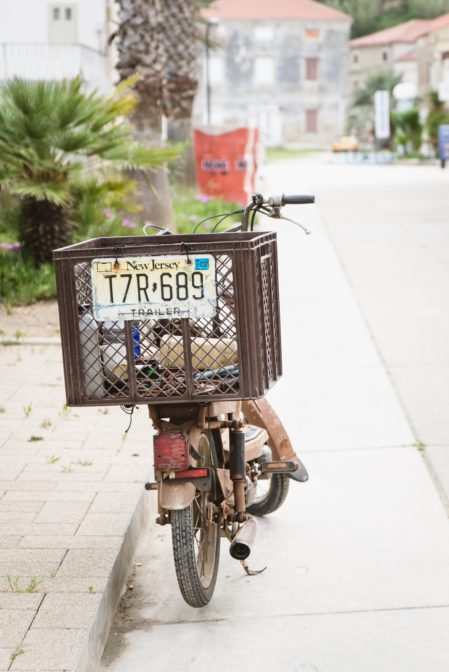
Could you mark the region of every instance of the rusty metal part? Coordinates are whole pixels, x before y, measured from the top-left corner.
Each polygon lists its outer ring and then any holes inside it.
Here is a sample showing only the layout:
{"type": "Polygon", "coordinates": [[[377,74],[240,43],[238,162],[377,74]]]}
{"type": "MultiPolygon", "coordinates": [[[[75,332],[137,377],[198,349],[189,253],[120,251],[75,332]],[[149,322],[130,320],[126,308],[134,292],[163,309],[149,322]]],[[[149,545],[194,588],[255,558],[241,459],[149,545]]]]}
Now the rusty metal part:
{"type": "Polygon", "coordinates": [[[179,483],[172,480],[168,481],[164,480],[159,483],[159,501],[160,507],[164,510],[180,510],[189,506],[193,501],[196,490],[195,485],[189,482],[185,482],[179,483]]]}
{"type": "Polygon", "coordinates": [[[164,525],[169,524],[170,521],[169,518],[168,514],[165,512],[161,512],[157,518],[156,519],[156,523],[163,526],[164,525]]]}
{"type": "Polygon", "coordinates": [[[202,429],[206,429],[207,427],[206,419],[207,415],[207,406],[201,406],[199,409],[197,422],[198,426],[202,429]]]}
{"type": "Polygon", "coordinates": [[[225,502],[229,501],[234,491],[232,480],[230,479],[229,470],[222,468],[216,468],[216,472],[223,496],[225,498],[225,502]]]}
{"type": "Polygon", "coordinates": [[[282,423],[274,410],[266,399],[262,399],[246,401],[243,402],[243,413],[245,417],[250,423],[263,428],[268,432],[268,444],[272,451],[274,461],[292,461],[297,463],[298,467],[297,471],[305,475],[307,481],[307,472],[300,459],[294,451],[287,433],[282,423]]]}
{"type": "Polygon", "coordinates": [[[255,576],[260,574],[264,572],[267,568],[267,566],[260,570],[251,570],[250,568],[244,560],[240,560],[240,562],[245,571],[248,576],[255,576]]]}
{"type": "Polygon", "coordinates": [[[243,521],[245,517],[245,479],[233,480],[234,493],[235,509],[236,513],[236,517],[239,522],[243,521]]]}
{"type": "Polygon", "coordinates": [[[239,560],[245,560],[250,554],[255,541],[256,531],[256,523],[254,518],[248,516],[246,520],[239,528],[233,539],[229,550],[232,557],[239,560]]]}

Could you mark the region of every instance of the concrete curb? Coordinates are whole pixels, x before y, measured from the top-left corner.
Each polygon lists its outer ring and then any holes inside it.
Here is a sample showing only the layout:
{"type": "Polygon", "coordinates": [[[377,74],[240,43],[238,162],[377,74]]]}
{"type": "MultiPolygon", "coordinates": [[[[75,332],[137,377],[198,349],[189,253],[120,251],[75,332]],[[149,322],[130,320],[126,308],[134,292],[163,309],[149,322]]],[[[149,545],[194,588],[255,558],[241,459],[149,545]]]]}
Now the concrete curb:
{"type": "Polygon", "coordinates": [[[132,570],[132,564],[142,536],[142,532],[147,528],[150,517],[151,507],[151,501],[149,493],[144,492],[140,498],[131,519],[115,562],[113,566],[94,621],[90,629],[87,640],[79,658],[72,672],[97,672],[109,633],[126,581],[132,570]]]}

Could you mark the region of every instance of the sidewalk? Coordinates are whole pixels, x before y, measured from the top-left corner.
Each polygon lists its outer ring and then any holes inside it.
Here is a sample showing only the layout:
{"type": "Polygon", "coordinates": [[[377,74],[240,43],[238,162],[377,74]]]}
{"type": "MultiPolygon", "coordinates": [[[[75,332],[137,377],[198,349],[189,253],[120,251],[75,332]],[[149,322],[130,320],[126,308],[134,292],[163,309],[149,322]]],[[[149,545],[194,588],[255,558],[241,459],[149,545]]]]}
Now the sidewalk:
{"type": "MultiPolygon", "coordinates": [[[[320,217],[320,208],[308,207],[289,208],[288,215],[306,224],[314,232],[308,237],[289,223],[278,223],[284,365],[284,376],[269,394],[311,476],[308,484],[292,484],[286,503],[277,513],[257,521],[257,539],[248,563],[253,569],[268,568],[261,576],[247,577],[228,553],[227,543],[223,541],[217,587],[211,604],[200,610],[191,610],[180,597],[170,556],[170,531],[150,524],[148,537],[133,578],[134,590],[125,596],[123,615],[116,616],[101,668],[106,672],[135,672],[151,661],[152,671],[163,672],[181,665],[185,672],[209,672],[212,660],[216,672],[227,672],[238,659],[239,668],[264,672],[417,672],[447,672],[449,656],[447,630],[449,623],[449,522],[389,378],[320,217]]],[[[268,167],[264,193],[305,193],[310,188],[310,165],[306,162],[285,162],[268,167]]]]}
{"type": "Polygon", "coordinates": [[[144,408],[136,412],[129,435],[123,437],[130,418],[117,408],[68,409],[65,404],[60,346],[30,347],[23,346],[0,346],[0,493],[0,670],[26,670],[39,672],[71,670],[92,672],[98,670],[98,663],[139,536],[149,517],[148,498],[143,492],[143,483],[151,473],[151,427],[144,408]]]}

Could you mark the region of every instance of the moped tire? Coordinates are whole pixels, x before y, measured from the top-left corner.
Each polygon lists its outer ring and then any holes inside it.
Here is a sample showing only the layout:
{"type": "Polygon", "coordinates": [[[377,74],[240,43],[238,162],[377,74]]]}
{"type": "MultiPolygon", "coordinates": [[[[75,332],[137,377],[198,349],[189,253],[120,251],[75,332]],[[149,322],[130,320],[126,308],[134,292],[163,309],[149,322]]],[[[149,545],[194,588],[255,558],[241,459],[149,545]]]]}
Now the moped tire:
{"type": "MultiPolygon", "coordinates": [[[[196,492],[193,502],[184,509],[171,511],[172,544],[175,569],[179,587],[184,600],[192,607],[199,608],[207,605],[212,597],[215,587],[219,563],[220,545],[220,521],[216,520],[212,523],[208,521],[207,510],[209,502],[216,498],[216,485],[213,480],[210,492],[196,492]]],[[[197,452],[201,455],[201,466],[217,466],[217,460],[215,448],[211,432],[204,432],[201,437],[197,452]]]]}
{"type": "Polygon", "coordinates": [[[273,474],[266,479],[259,480],[257,485],[255,497],[253,501],[247,508],[247,512],[256,516],[263,516],[274,512],[282,505],[286,498],[289,490],[290,479],[284,474],[273,474]]]}

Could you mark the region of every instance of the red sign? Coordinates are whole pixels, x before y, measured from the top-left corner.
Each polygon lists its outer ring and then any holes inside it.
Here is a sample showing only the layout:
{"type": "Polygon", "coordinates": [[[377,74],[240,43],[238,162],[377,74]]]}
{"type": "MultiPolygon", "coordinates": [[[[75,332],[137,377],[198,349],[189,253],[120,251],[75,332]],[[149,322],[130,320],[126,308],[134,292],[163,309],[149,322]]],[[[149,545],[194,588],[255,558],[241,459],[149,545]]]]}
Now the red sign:
{"type": "Polygon", "coordinates": [[[208,133],[198,130],[194,130],[196,166],[198,185],[202,193],[241,203],[246,204],[255,188],[255,179],[257,167],[257,157],[259,134],[258,129],[241,128],[218,134],[208,133]]]}

